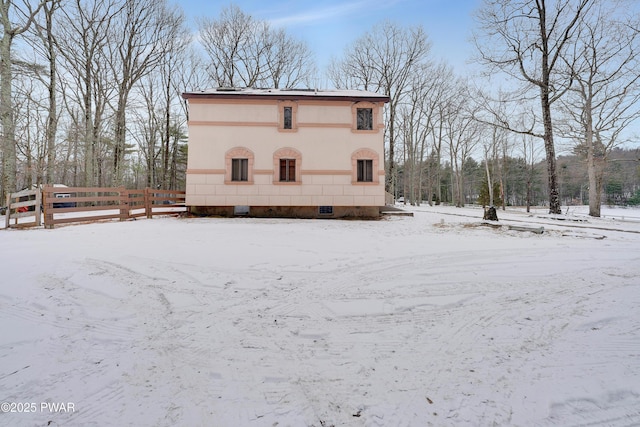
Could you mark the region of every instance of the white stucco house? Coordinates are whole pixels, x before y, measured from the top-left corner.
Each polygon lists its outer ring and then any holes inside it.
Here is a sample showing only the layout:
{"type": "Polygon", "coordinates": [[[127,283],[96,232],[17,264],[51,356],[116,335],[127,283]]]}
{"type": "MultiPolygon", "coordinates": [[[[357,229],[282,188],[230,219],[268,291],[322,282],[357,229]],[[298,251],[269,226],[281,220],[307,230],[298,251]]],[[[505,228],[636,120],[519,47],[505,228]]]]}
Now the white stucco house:
{"type": "Polygon", "coordinates": [[[189,106],[189,141],[186,186],[186,203],[192,213],[230,216],[234,215],[302,217],[375,217],[385,203],[383,106],[389,98],[368,91],[229,88],[217,88],[204,91],[182,93],[189,106]]]}

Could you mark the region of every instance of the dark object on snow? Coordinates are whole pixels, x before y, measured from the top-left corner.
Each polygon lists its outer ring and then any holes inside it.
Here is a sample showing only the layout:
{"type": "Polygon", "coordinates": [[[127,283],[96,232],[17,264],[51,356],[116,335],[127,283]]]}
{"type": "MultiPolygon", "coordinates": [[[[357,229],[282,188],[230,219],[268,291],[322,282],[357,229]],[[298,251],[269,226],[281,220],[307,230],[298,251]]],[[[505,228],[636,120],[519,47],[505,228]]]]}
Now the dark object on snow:
{"type": "Polygon", "coordinates": [[[495,207],[493,206],[488,207],[490,208],[485,208],[484,213],[483,219],[486,220],[494,221],[498,221],[497,213],[495,207]]]}

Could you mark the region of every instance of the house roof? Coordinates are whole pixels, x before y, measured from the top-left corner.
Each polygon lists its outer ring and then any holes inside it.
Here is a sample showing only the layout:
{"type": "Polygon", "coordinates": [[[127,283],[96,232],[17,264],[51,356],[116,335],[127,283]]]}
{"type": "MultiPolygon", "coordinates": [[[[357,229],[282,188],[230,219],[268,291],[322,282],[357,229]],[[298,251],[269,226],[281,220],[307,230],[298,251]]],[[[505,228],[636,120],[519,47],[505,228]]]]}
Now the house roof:
{"type": "Polygon", "coordinates": [[[356,102],[362,101],[377,102],[389,102],[389,97],[368,91],[356,90],[342,90],[294,89],[244,88],[222,87],[193,92],[186,92],[181,95],[185,99],[265,99],[274,98],[280,100],[298,100],[303,99],[326,100],[336,100],[356,102]]]}

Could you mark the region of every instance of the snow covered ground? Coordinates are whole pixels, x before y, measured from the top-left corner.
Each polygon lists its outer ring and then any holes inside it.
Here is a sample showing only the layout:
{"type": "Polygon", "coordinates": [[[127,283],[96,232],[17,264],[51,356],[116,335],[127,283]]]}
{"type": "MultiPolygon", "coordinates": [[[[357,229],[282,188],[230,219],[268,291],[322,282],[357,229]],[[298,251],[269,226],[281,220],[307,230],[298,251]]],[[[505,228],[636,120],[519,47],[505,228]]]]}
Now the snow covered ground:
{"type": "Polygon", "coordinates": [[[65,226],[50,230],[0,230],[0,403],[0,425],[17,426],[481,426],[489,425],[640,426],[640,211],[607,210],[603,219],[588,218],[580,208],[570,208],[567,215],[554,220],[541,209],[532,215],[516,210],[498,211],[502,228],[483,226],[479,208],[413,207],[414,217],[393,217],[375,221],[257,219],[171,218],[65,226]],[[544,227],[544,234],[510,230],[507,226],[544,227]]]}

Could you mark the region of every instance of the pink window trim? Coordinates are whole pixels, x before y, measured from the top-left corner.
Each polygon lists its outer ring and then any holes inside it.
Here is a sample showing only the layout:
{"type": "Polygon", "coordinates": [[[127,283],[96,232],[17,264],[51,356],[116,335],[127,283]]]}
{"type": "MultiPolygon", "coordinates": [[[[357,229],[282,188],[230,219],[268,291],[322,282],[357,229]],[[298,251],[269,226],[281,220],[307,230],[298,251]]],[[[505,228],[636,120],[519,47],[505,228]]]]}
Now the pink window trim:
{"type": "Polygon", "coordinates": [[[351,157],[352,165],[352,169],[351,173],[352,179],[352,185],[366,185],[379,184],[379,176],[381,175],[379,169],[379,156],[377,152],[373,150],[367,148],[363,148],[354,152],[351,157]],[[373,181],[369,182],[359,182],[357,179],[357,160],[372,160],[373,176],[373,181]]]}
{"type": "Polygon", "coordinates": [[[301,184],[301,179],[302,155],[299,150],[289,147],[285,147],[277,150],[273,156],[274,173],[272,183],[279,185],[284,185],[301,184]],[[281,182],[279,170],[280,166],[280,159],[295,159],[296,161],[295,178],[295,182],[281,182]]]}
{"type": "Polygon", "coordinates": [[[279,101],[278,104],[278,131],[283,132],[297,132],[298,128],[297,118],[298,104],[292,101],[279,101]],[[291,129],[284,129],[284,107],[291,107],[292,111],[292,124],[291,129]]]}
{"type": "Polygon", "coordinates": [[[250,150],[244,147],[237,147],[227,151],[225,155],[225,184],[236,185],[242,185],[253,184],[254,153],[250,150]],[[232,181],[232,159],[237,158],[248,159],[248,181],[232,181]]]}
{"type": "Polygon", "coordinates": [[[378,133],[380,128],[379,108],[378,104],[370,102],[357,102],[352,104],[352,123],[351,128],[352,132],[359,133],[378,133]],[[357,110],[361,108],[372,108],[373,117],[372,130],[361,130],[357,129],[357,110]]]}

